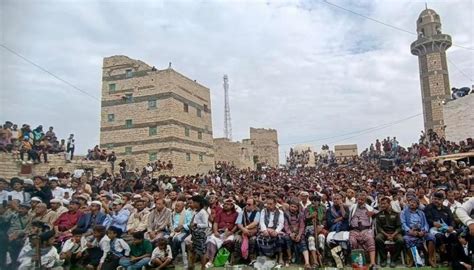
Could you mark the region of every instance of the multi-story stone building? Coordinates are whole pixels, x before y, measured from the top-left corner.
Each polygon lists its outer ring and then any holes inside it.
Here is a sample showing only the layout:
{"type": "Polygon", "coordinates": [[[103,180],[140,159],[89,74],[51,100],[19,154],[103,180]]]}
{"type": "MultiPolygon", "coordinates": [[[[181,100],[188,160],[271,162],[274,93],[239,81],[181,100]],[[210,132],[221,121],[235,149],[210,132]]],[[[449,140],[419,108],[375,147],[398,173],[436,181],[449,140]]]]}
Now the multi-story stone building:
{"type": "Polygon", "coordinates": [[[346,158],[356,156],[358,156],[358,151],[357,144],[352,144],[348,145],[335,145],[334,147],[335,157],[338,158],[346,158]]]}
{"type": "Polygon", "coordinates": [[[443,105],[443,101],[450,99],[450,90],[446,51],[452,44],[450,36],[442,33],[440,17],[433,9],[426,9],[421,12],[417,21],[417,27],[418,39],[411,44],[411,53],[418,56],[424,120],[424,125],[425,131],[431,129],[438,133],[439,136],[444,136],[443,105]]]}
{"type": "Polygon", "coordinates": [[[250,127],[250,139],[253,146],[254,159],[255,163],[260,163],[265,164],[269,166],[275,167],[279,165],[279,149],[277,131],[274,129],[254,128],[250,127]]]}
{"type": "Polygon", "coordinates": [[[156,160],[171,161],[174,165],[173,175],[202,173],[206,172],[214,167],[214,157],[212,129],[210,90],[204,86],[182,75],[171,68],[159,70],[141,61],[132,59],[125,56],[113,56],[104,58],[103,65],[100,146],[115,151],[119,158],[124,158],[133,167],[141,168],[148,163],[156,160]]]}

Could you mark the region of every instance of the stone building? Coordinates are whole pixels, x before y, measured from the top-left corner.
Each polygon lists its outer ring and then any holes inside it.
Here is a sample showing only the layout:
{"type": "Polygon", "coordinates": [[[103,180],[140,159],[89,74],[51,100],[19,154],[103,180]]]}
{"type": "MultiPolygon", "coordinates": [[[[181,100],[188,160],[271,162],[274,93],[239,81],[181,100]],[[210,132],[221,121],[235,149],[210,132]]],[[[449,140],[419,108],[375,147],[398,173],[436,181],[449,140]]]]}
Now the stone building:
{"type": "Polygon", "coordinates": [[[125,159],[132,167],[141,168],[148,163],[156,160],[171,161],[174,165],[173,175],[193,174],[206,172],[214,167],[214,157],[212,128],[210,90],[204,86],[184,76],[171,68],[159,70],[141,61],[124,56],[113,56],[104,58],[103,64],[100,143],[101,147],[115,151],[120,159],[125,159]]]}
{"type": "Polygon", "coordinates": [[[421,12],[417,21],[417,27],[418,39],[411,44],[411,54],[418,56],[420,78],[425,131],[432,129],[441,136],[444,135],[443,108],[442,103],[450,97],[450,89],[449,78],[446,54],[446,50],[452,45],[451,36],[442,33],[440,17],[433,9],[426,9],[421,12]]]}
{"type": "Polygon", "coordinates": [[[275,167],[279,165],[279,149],[277,131],[274,129],[254,128],[250,127],[250,139],[253,146],[254,163],[260,163],[265,164],[269,166],[275,167]]]}
{"type": "Polygon", "coordinates": [[[233,142],[226,138],[218,138],[214,139],[215,162],[223,161],[230,163],[241,169],[248,169],[246,168],[256,169],[258,164],[276,167],[279,165],[279,157],[277,131],[273,129],[254,128],[250,128],[250,138],[242,140],[242,142],[233,142]]]}
{"type": "Polygon", "coordinates": [[[349,145],[335,145],[334,147],[335,153],[335,157],[338,158],[343,158],[347,157],[358,156],[358,153],[357,144],[351,144],[349,145]]]}
{"type": "Polygon", "coordinates": [[[245,139],[240,142],[233,142],[226,138],[215,138],[214,141],[215,162],[223,161],[232,164],[236,167],[241,169],[245,169],[249,168],[251,169],[255,169],[255,164],[253,158],[253,146],[250,139],[245,139]]]}
{"type": "Polygon", "coordinates": [[[464,140],[468,138],[474,138],[474,94],[471,94],[464,97],[447,102],[443,107],[444,113],[444,122],[446,126],[445,131],[445,138],[448,140],[453,141],[457,143],[464,140]]]}

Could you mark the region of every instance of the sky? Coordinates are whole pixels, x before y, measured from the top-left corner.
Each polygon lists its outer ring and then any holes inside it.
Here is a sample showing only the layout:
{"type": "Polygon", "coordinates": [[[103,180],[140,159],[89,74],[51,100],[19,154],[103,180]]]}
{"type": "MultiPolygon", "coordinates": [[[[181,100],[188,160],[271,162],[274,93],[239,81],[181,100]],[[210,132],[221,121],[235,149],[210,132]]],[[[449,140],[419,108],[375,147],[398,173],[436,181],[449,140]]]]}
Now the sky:
{"type": "MultiPolygon", "coordinates": [[[[125,0],[112,1],[72,0],[67,1],[3,0],[0,4],[0,121],[9,120],[19,124],[54,126],[58,136],[65,139],[70,132],[76,135],[76,153],[83,154],[99,142],[101,73],[103,57],[125,55],[164,70],[171,61],[174,69],[211,89],[213,132],[215,138],[223,136],[224,108],[223,74],[229,75],[233,140],[249,138],[249,126],[277,129],[280,146],[280,161],[294,145],[310,145],[319,150],[322,144],[358,144],[360,152],[376,139],[395,135],[402,145],[409,145],[417,140],[423,127],[420,86],[417,57],[410,54],[410,46],[416,36],[358,16],[354,12],[411,32],[416,32],[416,21],[420,12],[425,8],[425,1],[411,0],[329,0],[330,4],[322,0],[212,1],[184,0],[155,1],[125,0]],[[336,8],[331,3],[353,12],[336,8]]],[[[450,34],[456,45],[474,48],[474,0],[428,1],[427,5],[441,16],[443,33],[450,34]]],[[[454,46],[447,51],[451,87],[474,85],[474,51],[454,46]]]]}

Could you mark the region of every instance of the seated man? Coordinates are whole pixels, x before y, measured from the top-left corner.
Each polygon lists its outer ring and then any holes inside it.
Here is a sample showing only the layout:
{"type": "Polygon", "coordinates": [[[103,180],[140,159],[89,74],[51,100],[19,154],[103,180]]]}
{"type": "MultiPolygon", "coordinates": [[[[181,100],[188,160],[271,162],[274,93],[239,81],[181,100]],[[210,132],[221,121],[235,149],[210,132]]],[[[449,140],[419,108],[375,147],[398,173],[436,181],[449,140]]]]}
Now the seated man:
{"type": "Polygon", "coordinates": [[[105,213],[106,211],[107,216],[104,222],[104,223],[107,228],[111,227],[115,227],[120,229],[123,232],[125,232],[129,216],[130,216],[130,212],[126,209],[122,206],[124,206],[124,202],[122,199],[118,198],[113,201],[112,208],[112,210],[108,209],[108,207],[104,205],[105,213]]]}
{"type": "Polygon", "coordinates": [[[305,220],[305,237],[307,238],[308,246],[313,264],[315,266],[322,265],[322,258],[321,254],[319,250],[322,250],[324,252],[325,243],[325,239],[327,234],[327,230],[325,229],[326,219],[326,207],[321,204],[321,197],[317,196],[313,196],[310,198],[311,204],[304,210],[305,220]]]}
{"type": "MultiPolygon", "coordinates": [[[[309,259],[309,255],[308,250],[306,244],[306,240],[304,236],[305,225],[304,220],[304,213],[300,209],[300,203],[295,200],[290,200],[289,205],[289,209],[286,215],[284,226],[286,235],[284,237],[288,254],[288,262],[296,258],[292,258],[292,250],[294,246],[297,255],[303,254],[304,260],[305,268],[310,268],[309,259]]],[[[287,268],[290,263],[287,263],[287,268]]]]}
{"type": "Polygon", "coordinates": [[[284,223],[284,213],[280,210],[276,208],[276,200],[274,196],[270,196],[265,199],[266,207],[261,211],[260,216],[259,229],[259,233],[257,237],[257,242],[260,255],[271,256],[277,255],[277,261],[283,261],[282,249],[284,245],[283,235],[284,223]]]}
{"type": "Polygon", "coordinates": [[[391,258],[390,267],[396,267],[395,261],[399,259],[401,252],[403,248],[403,238],[401,232],[401,223],[399,214],[393,211],[390,198],[386,197],[381,198],[379,203],[380,211],[375,217],[377,228],[377,234],[375,240],[377,250],[381,260],[381,266],[384,267],[388,264],[386,262],[387,258],[386,241],[394,242],[394,246],[393,255],[391,252],[391,258]]]}
{"type": "Polygon", "coordinates": [[[172,213],[170,209],[165,207],[164,199],[158,198],[155,202],[155,208],[150,213],[148,219],[148,225],[147,227],[148,231],[146,235],[145,233],[145,238],[149,239],[150,241],[154,242],[160,238],[168,237],[169,233],[169,229],[171,221],[171,215],[172,213]]]}
{"type": "MultiPolygon", "coordinates": [[[[418,247],[422,247],[426,241],[427,242],[428,250],[429,263],[432,267],[436,267],[434,236],[429,233],[429,227],[425,215],[423,211],[419,209],[419,202],[417,197],[411,194],[408,198],[408,206],[400,214],[401,221],[403,230],[405,234],[403,238],[407,248],[413,251],[418,247]]],[[[416,260],[415,256],[413,260],[416,260]]]]}
{"type": "Polygon", "coordinates": [[[246,259],[250,257],[250,261],[254,261],[256,258],[256,237],[258,229],[260,218],[260,213],[257,208],[255,199],[248,197],[246,205],[242,212],[239,213],[236,222],[236,224],[239,230],[240,236],[236,241],[236,245],[234,249],[234,254],[239,254],[241,258],[246,259]],[[241,247],[247,241],[247,247],[241,247]],[[245,249],[244,254],[240,254],[245,249]],[[244,241],[245,237],[247,239],[244,241]]]}
{"type": "Polygon", "coordinates": [[[229,251],[232,251],[234,238],[234,234],[237,230],[237,226],[235,225],[238,214],[235,209],[233,199],[228,199],[224,201],[223,209],[216,216],[213,225],[213,234],[208,237],[205,258],[203,262],[207,261],[206,265],[201,266],[207,268],[212,267],[212,263],[217,252],[221,247],[221,246],[225,246],[229,251]]]}
{"type": "Polygon", "coordinates": [[[362,190],[357,197],[356,204],[353,204],[350,208],[349,220],[350,228],[350,243],[352,249],[362,249],[370,254],[370,268],[375,267],[376,263],[375,258],[376,260],[375,243],[374,234],[372,228],[372,217],[375,213],[373,208],[367,204],[367,194],[362,190]]]}
{"type": "Polygon", "coordinates": [[[76,228],[79,219],[83,213],[78,210],[80,206],[78,200],[72,200],[68,207],[68,212],[62,213],[54,223],[54,228],[57,234],[59,234],[59,240],[62,242],[68,238],[72,235],[71,231],[76,228]]]}
{"type": "Polygon", "coordinates": [[[132,233],[146,231],[148,224],[148,217],[150,214],[150,212],[146,206],[145,202],[144,200],[140,198],[140,199],[136,200],[133,204],[134,209],[130,215],[130,218],[128,219],[127,228],[127,232],[130,234],[134,234],[132,233]]]}
{"type": "Polygon", "coordinates": [[[454,229],[454,220],[453,215],[450,209],[443,205],[444,195],[442,192],[437,192],[433,195],[431,204],[427,205],[424,211],[428,224],[430,228],[430,233],[434,235],[436,240],[436,246],[440,253],[440,258],[442,262],[450,261],[450,251],[452,250],[452,246],[457,242],[456,232],[454,229]]]}
{"type": "Polygon", "coordinates": [[[20,251],[24,244],[30,229],[31,221],[31,217],[27,214],[30,208],[29,204],[20,204],[16,213],[13,214],[10,219],[10,227],[7,232],[8,238],[7,248],[9,252],[12,261],[11,268],[14,269],[17,267],[17,259],[19,255],[20,251]]]}
{"type": "Polygon", "coordinates": [[[55,212],[48,209],[47,210],[47,205],[44,203],[40,203],[36,205],[35,209],[34,214],[32,217],[32,221],[40,221],[47,225],[51,228],[53,228],[53,224],[57,217],[55,212]]]}
{"type": "Polygon", "coordinates": [[[349,225],[348,220],[349,214],[349,210],[344,204],[342,195],[338,194],[333,194],[333,203],[328,209],[326,213],[327,221],[327,225],[329,229],[329,232],[326,240],[331,250],[332,256],[338,268],[342,268],[344,265],[344,261],[345,257],[343,253],[344,250],[348,250],[349,232],[349,225]]]}
{"type": "Polygon", "coordinates": [[[175,204],[175,209],[172,214],[171,235],[170,233],[172,251],[174,259],[181,249],[183,261],[184,268],[187,268],[188,264],[187,259],[186,249],[186,245],[185,241],[184,241],[189,234],[189,226],[192,219],[192,212],[184,209],[184,201],[178,200],[175,204]]]}
{"type": "Polygon", "coordinates": [[[92,201],[90,206],[89,207],[89,212],[81,216],[78,221],[77,225],[77,229],[79,229],[86,234],[84,236],[88,236],[92,235],[93,228],[98,225],[103,225],[106,218],[106,215],[102,212],[101,211],[101,207],[102,203],[99,201],[92,201]]]}

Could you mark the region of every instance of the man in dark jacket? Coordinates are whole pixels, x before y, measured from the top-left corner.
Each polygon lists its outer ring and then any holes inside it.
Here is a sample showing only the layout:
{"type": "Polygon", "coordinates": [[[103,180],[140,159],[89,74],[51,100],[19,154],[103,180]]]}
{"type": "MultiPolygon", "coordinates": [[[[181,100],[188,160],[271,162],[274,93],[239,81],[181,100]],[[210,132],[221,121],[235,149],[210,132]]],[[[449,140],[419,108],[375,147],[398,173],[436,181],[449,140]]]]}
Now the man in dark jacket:
{"type": "Polygon", "coordinates": [[[49,209],[50,204],[50,200],[53,199],[53,195],[51,190],[48,184],[48,179],[44,177],[39,176],[35,176],[33,180],[35,186],[29,189],[25,189],[25,191],[30,192],[31,196],[31,198],[36,197],[40,198],[48,207],[49,209]]]}
{"type": "Polygon", "coordinates": [[[444,194],[441,192],[436,192],[432,199],[432,203],[426,206],[424,210],[427,221],[430,228],[430,232],[435,236],[436,240],[436,248],[439,250],[440,254],[441,261],[450,261],[449,257],[448,252],[457,241],[456,236],[456,232],[454,229],[454,219],[451,210],[447,207],[443,205],[444,198],[444,194]]]}
{"type": "Polygon", "coordinates": [[[97,225],[103,225],[104,222],[106,218],[106,215],[100,211],[102,203],[99,201],[92,201],[90,207],[90,212],[87,213],[81,216],[78,221],[77,226],[76,228],[81,230],[82,231],[87,235],[88,235],[92,234],[93,228],[97,225]]]}

